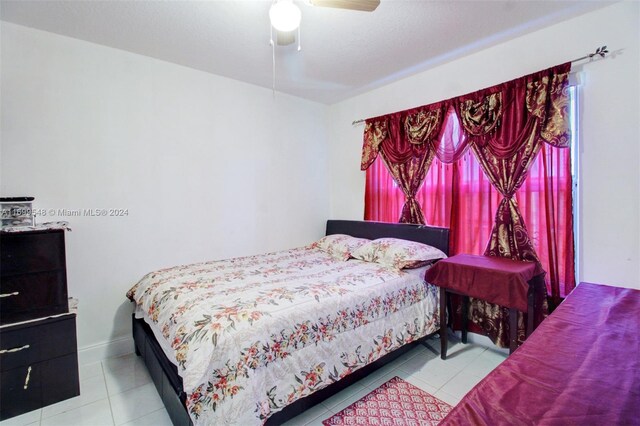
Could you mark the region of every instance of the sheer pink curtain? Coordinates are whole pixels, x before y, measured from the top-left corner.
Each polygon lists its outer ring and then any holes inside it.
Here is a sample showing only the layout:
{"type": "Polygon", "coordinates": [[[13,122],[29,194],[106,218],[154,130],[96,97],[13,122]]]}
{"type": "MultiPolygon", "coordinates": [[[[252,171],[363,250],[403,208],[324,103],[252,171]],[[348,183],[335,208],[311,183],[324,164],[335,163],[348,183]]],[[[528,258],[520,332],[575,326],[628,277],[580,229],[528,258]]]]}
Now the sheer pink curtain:
{"type": "MultiPolygon", "coordinates": [[[[555,298],[564,297],[575,285],[573,265],[573,221],[571,195],[572,187],[570,150],[543,146],[523,185],[517,192],[516,197],[536,251],[545,270],[548,292],[555,298]]],[[[467,151],[460,160],[452,164],[445,164],[435,158],[421,188],[415,196],[422,207],[427,225],[450,227],[450,254],[464,253],[483,254],[493,226],[494,216],[502,197],[486,177],[471,151],[467,151]]],[[[397,222],[404,203],[404,196],[393,180],[379,157],[367,171],[365,195],[365,220],[397,222]]]]}
{"type": "Polygon", "coordinates": [[[493,224],[494,215],[501,198],[499,194],[484,175],[481,168],[471,152],[467,151],[460,160],[452,164],[445,164],[435,159],[423,186],[418,193],[417,199],[423,207],[428,224],[436,226],[450,227],[450,254],[454,255],[459,253],[482,254],[486,246],[493,224]]]}
{"type": "Polygon", "coordinates": [[[545,277],[549,294],[553,297],[556,304],[575,287],[573,219],[571,160],[571,151],[567,149],[558,149],[543,143],[540,153],[531,167],[528,178],[517,192],[517,200],[536,252],[544,269],[547,273],[545,277]]]}
{"type": "Polygon", "coordinates": [[[368,220],[390,222],[398,222],[401,216],[403,206],[405,202],[404,192],[400,189],[387,169],[381,156],[378,156],[367,170],[365,188],[365,206],[364,219],[368,220]]]}

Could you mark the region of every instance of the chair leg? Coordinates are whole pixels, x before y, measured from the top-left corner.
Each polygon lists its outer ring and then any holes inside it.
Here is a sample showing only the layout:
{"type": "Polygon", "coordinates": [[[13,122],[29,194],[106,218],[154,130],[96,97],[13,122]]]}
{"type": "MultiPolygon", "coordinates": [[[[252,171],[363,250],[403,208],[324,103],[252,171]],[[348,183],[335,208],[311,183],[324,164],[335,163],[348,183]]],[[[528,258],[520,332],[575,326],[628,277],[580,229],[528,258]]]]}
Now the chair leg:
{"type": "Polygon", "coordinates": [[[469,297],[467,296],[463,296],[462,299],[462,324],[461,339],[462,343],[466,344],[467,342],[467,335],[468,319],[469,297]]]}
{"type": "Polygon", "coordinates": [[[448,327],[446,311],[447,311],[447,293],[445,289],[441,287],[440,290],[440,330],[441,352],[441,359],[446,360],[448,327]]]}
{"type": "Polygon", "coordinates": [[[517,333],[518,315],[518,311],[513,308],[509,308],[509,318],[510,340],[510,355],[517,347],[517,333]]]}

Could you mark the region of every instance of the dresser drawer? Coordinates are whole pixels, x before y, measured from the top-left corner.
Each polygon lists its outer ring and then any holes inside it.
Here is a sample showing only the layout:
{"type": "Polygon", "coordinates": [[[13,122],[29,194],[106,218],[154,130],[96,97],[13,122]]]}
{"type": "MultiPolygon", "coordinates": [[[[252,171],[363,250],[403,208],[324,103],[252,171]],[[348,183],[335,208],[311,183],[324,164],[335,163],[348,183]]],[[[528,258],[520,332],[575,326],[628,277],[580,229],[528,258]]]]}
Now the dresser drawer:
{"type": "Polygon", "coordinates": [[[41,231],[18,233],[1,233],[0,238],[0,273],[3,278],[11,275],[65,269],[64,230],[41,231]]]}
{"type": "Polygon", "coordinates": [[[19,367],[0,373],[0,421],[12,417],[79,395],[79,382],[77,360],[77,353],[71,354],[37,363],[19,367]]]}
{"type": "Polygon", "coordinates": [[[0,325],[59,314],[68,312],[68,302],[65,270],[60,271],[46,272],[23,275],[15,275],[1,278],[0,289],[0,325]]]}
{"type": "Polygon", "coordinates": [[[75,314],[71,314],[60,317],[30,323],[7,327],[0,329],[0,351],[5,351],[0,354],[0,371],[5,371],[22,366],[27,366],[42,361],[77,352],[75,314]]]}
{"type": "Polygon", "coordinates": [[[78,363],[77,352],[40,363],[42,370],[41,382],[42,406],[46,406],[66,399],[80,395],[79,382],[78,363]]]}
{"type": "Polygon", "coordinates": [[[6,371],[0,372],[0,420],[2,420],[22,414],[42,407],[41,384],[41,379],[42,367],[39,363],[35,365],[24,366],[6,371]]]}

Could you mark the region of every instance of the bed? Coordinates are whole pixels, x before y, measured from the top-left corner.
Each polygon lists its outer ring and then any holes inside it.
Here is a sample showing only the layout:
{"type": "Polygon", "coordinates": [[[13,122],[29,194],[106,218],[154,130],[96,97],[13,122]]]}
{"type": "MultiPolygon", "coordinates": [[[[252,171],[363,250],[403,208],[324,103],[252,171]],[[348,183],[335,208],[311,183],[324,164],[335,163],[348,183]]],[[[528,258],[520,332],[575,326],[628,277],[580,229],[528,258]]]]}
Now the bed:
{"type": "MultiPolygon", "coordinates": [[[[137,354],[143,357],[159,393],[174,424],[280,424],[385,364],[438,330],[438,293],[436,288],[424,282],[425,266],[403,271],[373,262],[357,260],[335,260],[335,256],[312,245],[279,252],[170,268],[148,274],[127,293],[137,306],[133,318],[133,333],[137,354]]],[[[448,253],[448,229],[432,227],[368,222],[329,220],[325,235],[343,234],[370,239],[389,237],[424,243],[448,253]]]]}
{"type": "Polygon", "coordinates": [[[447,416],[440,425],[637,425],[640,421],[640,345],[640,290],[629,289],[582,282],[514,353],[473,388],[447,416]]]}

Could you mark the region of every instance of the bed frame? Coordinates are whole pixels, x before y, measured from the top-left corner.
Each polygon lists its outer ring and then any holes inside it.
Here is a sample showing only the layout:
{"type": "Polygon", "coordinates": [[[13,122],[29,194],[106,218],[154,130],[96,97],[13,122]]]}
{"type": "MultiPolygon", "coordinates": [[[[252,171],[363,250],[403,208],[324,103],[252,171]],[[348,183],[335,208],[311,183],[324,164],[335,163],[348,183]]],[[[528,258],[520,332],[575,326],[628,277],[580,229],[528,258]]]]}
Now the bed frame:
{"type": "MultiPolygon", "coordinates": [[[[162,350],[149,326],[141,319],[136,319],[133,314],[133,336],[135,343],[135,353],[143,358],[158,392],[174,425],[179,426],[192,426],[185,404],[187,394],[183,391],[182,380],[178,374],[177,367],[170,362],[162,350]]],[[[337,220],[327,220],[326,235],[339,234],[347,234],[356,237],[372,239],[386,237],[392,237],[424,243],[438,248],[448,255],[449,241],[449,229],[419,225],[337,220]]],[[[293,403],[269,418],[266,425],[278,425],[294,417],[359,380],[398,357],[432,335],[429,335],[420,340],[401,347],[333,384],[293,403]]]]}

